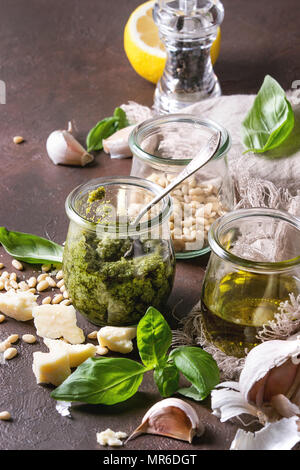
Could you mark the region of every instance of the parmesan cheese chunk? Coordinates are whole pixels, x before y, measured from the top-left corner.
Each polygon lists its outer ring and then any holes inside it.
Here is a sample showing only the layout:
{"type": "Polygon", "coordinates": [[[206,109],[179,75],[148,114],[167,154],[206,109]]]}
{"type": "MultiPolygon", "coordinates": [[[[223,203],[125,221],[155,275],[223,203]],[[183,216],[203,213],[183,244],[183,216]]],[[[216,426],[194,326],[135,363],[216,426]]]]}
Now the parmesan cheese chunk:
{"type": "Polygon", "coordinates": [[[99,343],[101,347],[106,347],[111,350],[117,352],[124,354],[131,352],[133,348],[133,344],[131,340],[136,336],[137,328],[135,327],[117,327],[107,326],[100,329],[97,334],[97,338],[99,343]]]}
{"type": "Polygon", "coordinates": [[[92,344],[69,344],[61,340],[56,340],[52,339],[44,338],[44,342],[51,352],[55,352],[61,350],[68,354],[70,367],[73,368],[79,366],[83,362],[90,357],[95,356],[97,348],[92,344]]]}
{"type": "Polygon", "coordinates": [[[58,304],[45,304],[35,307],[33,310],[34,323],[37,330],[37,334],[42,337],[55,339],[63,337],[67,341],[72,344],[78,344],[84,342],[85,339],[83,330],[77,326],[76,313],[74,306],[69,306],[58,304]]]}
{"type": "Polygon", "coordinates": [[[120,440],[127,438],[127,434],[123,432],[115,432],[108,428],[106,430],[96,434],[97,440],[98,443],[103,446],[107,445],[112,446],[122,446],[123,444],[124,443],[120,440]]]}
{"type": "Polygon", "coordinates": [[[10,290],[4,294],[0,294],[0,311],[9,317],[13,318],[19,321],[27,321],[33,318],[33,309],[38,305],[36,301],[37,296],[31,292],[25,291],[16,292],[12,290],[10,290]]]}
{"type": "Polygon", "coordinates": [[[58,387],[71,373],[69,362],[69,357],[68,353],[62,350],[57,350],[49,353],[37,352],[33,352],[33,365],[32,367],[38,384],[41,383],[52,384],[58,387]]]}

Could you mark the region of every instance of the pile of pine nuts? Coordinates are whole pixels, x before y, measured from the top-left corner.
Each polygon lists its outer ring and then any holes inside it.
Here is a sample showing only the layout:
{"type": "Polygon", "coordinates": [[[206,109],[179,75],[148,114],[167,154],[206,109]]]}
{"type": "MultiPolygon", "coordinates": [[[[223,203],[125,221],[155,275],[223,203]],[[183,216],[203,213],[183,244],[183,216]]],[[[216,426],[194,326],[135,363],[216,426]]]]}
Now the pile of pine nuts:
{"type": "MultiPolygon", "coordinates": [[[[26,291],[34,293],[34,294],[43,292],[49,289],[59,288],[61,294],[55,294],[53,298],[50,296],[45,297],[42,301],[43,304],[56,304],[61,303],[65,305],[71,305],[71,300],[64,284],[63,275],[61,270],[55,274],[56,280],[53,278],[51,273],[49,273],[51,266],[43,265],[42,268],[42,273],[37,276],[32,276],[28,279],[18,280],[18,276],[16,272],[9,273],[8,271],[2,271],[0,278],[0,291],[6,290],[7,291],[12,290],[16,292],[22,292],[26,291]]],[[[13,259],[12,262],[12,266],[19,271],[23,271],[23,266],[20,261],[13,259]]],[[[3,263],[0,263],[0,269],[1,271],[4,267],[3,263]]],[[[1,316],[0,321],[1,323],[1,316]]]]}
{"type": "MultiPolygon", "coordinates": [[[[173,213],[170,218],[170,229],[174,247],[176,252],[181,252],[201,249],[207,246],[208,232],[213,222],[226,212],[219,201],[218,194],[219,188],[211,184],[198,182],[196,176],[192,176],[177,187],[171,193],[173,205],[173,213]]],[[[165,188],[177,175],[152,173],[147,179],[165,188]]]]}

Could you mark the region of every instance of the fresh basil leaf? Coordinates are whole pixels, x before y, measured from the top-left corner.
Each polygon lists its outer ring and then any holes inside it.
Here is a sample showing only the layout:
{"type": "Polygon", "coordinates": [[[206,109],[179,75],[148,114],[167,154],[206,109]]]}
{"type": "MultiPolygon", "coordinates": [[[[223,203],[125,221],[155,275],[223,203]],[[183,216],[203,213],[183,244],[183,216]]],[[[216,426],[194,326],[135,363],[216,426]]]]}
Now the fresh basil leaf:
{"type": "Polygon", "coordinates": [[[258,93],[251,109],[248,113],[242,124],[242,135],[243,143],[247,150],[256,153],[262,153],[275,148],[282,144],[290,134],[294,126],[294,114],[291,106],[285,95],[284,91],[278,83],[271,76],[267,75],[264,80],[263,84],[258,93]]]}
{"type": "Polygon", "coordinates": [[[102,141],[112,135],[116,130],[116,124],[119,120],[115,117],[109,117],[111,118],[106,118],[96,124],[96,126],[88,133],[87,140],[87,152],[93,151],[97,151],[102,150],[103,146],[102,141]]]}
{"type": "Polygon", "coordinates": [[[204,399],[202,393],[200,393],[194,386],[190,386],[192,387],[182,388],[178,389],[177,392],[182,395],[195,400],[196,401],[201,401],[204,399]]]}
{"type": "Polygon", "coordinates": [[[159,367],[154,370],[154,379],[156,383],[160,393],[162,397],[168,397],[174,394],[178,390],[179,378],[179,371],[173,363],[166,363],[163,367],[159,367]]]}
{"type": "Polygon", "coordinates": [[[153,307],[149,307],[145,314],[139,322],[137,329],[137,344],[140,356],[145,365],[152,368],[160,364],[160,362],[164,359],[172,341],[172,333],[168,324],[161,313],[153,307]]]}
{"type": "Polygon", "coordinates": [[[22,261],[33,264],[58,264],[62,263],[63,251],[63,247],[53,242],[41,237],[35,235],[13,231],[9,231],[4,227],[0,227],[0,242],[7,252],[8,253],[15,258],[22,261]]]}
{"type": "Polygon", "coordinates": [[[118,121],[117,124],[117,130],[119,130],[125,127],[129,126],[129,122],[128,122],[126,114],[122,108],[118,107],[117,107],[114,112],[114,117],[116,117],[118,121]]]}
{"type": "Polygon", "coordinates": [[[216,362],[210,354],[198,347],[183,346],[173,350],[170,355],[169,358],[173,360],[178,369],[191,383],[194,388],[189,392],[192,393],[195,388],[199,395],[198,400],[203,400],[218,383],[220,379],[219,374],[219,370],[216,362]]]}
{"type": "Polygon", "coordinates": [[[93,358],[88,359],[83,363],[57,388],[51,393],[51,397],[57,400],[68,401],[78,401],[83,403],[112,405],[126,400],[136,393],[143,379],[143,375],[148,369],[137,362],[126,358],[93,358]]]}

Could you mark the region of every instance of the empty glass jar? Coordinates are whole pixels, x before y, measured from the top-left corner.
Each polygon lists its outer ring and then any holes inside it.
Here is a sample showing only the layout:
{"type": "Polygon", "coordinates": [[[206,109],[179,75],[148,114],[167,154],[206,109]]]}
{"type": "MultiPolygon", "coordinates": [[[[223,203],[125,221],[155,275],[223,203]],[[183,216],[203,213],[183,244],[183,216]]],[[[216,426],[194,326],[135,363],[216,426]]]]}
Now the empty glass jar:
{"type": "Polygon", "coordinates": [[[210,341],[230,355],[241,357],[245,355],[245,348],[250,349],[259,342],[257,335],[262,326],[273,320],[281,302],[290,300],[289,294],[300,295],[300,220],[287,213],[277,210],[260,208],[240,210],[226,214],[215,222],[212,226],[209,233],[209,243],[212,251],[204,279],[201,298],[204,330],[210,341]]]}
{"type": "Polygon", "coordinates": [[[170,230],[177,258],[190,258],[202,255],[209,251],[208,238],[208,231],[212,223],[223,214],[234,207],[234,192],[227,165],[227,153],[230,147],[230,137],[225,128],[212,121],[185,114],[173,114],[150,119],[137,126],[130,135],[129,144],[133,155],[131,175],[141,177],[166,187],[172,180],[199,152],[201,148],[216,131],[221,131],[221,144],[214,157],[191,177],[186,180],[171,193],[173,204],[173,213],[170,218],[170,230]]]}
{"type": "Polygon", "coordinates": [[[170,235],[169,222],[172,206],[170,197],[165,197],[150,215],[142,220],[139,227],[134,227],[131,223],[144,201],[152,200],[160,191],[160,187],[152,182],[132,177],[110,177],[95,179],[74,189],[66,199],[66,211],[70,221],[63,259],[63,268],[65,285],[75,308],[91,322],[101,326],[109,325],[122,326],[136,324],[150,305],[160,309],[164,306],[172,290],[175,268],[174,252],[170,235]]]}

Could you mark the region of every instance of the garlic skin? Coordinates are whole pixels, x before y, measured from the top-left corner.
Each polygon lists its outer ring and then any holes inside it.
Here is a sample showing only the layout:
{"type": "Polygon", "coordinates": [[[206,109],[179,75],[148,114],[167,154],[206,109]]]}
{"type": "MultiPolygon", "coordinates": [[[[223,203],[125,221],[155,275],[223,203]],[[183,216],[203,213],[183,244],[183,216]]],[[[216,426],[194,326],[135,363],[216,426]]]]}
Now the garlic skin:
{"type": "Polygon", "coordinates": [[[60,165],[84,166],[93,161],[94,157],[88,153],[80,143],[73,137],[72,133],[72,126],[70,122],[69,124],[68,130],[57,130],[52,132],[49,136],[46,143],[46,147],[48,155],[55,165],[62,164],[60,165]]]}
{"type": "Polygon", "coordinates": [[[186,441],[191,443],[195,435],[200,436],[204,433],[204,426],[201,422],[196,412],[192,406],[183,400],[175,398],[168,398],[158,402],[148,410],[143,419],[141,424],[130,436],[127,441],[132,439],[142,434],[152,434],[164,436],[186,441]]]}
{"type": "Polygon", "coordinates": [[[229,450],[290,450],[300,441],[300,434],[298,430],[298,418],[294,416],[294,417],[290,419],[284,418],[274,423],[270,423],[260,430],[254,433],[248,432],[241,429],[238,430],[229,450]]]}

